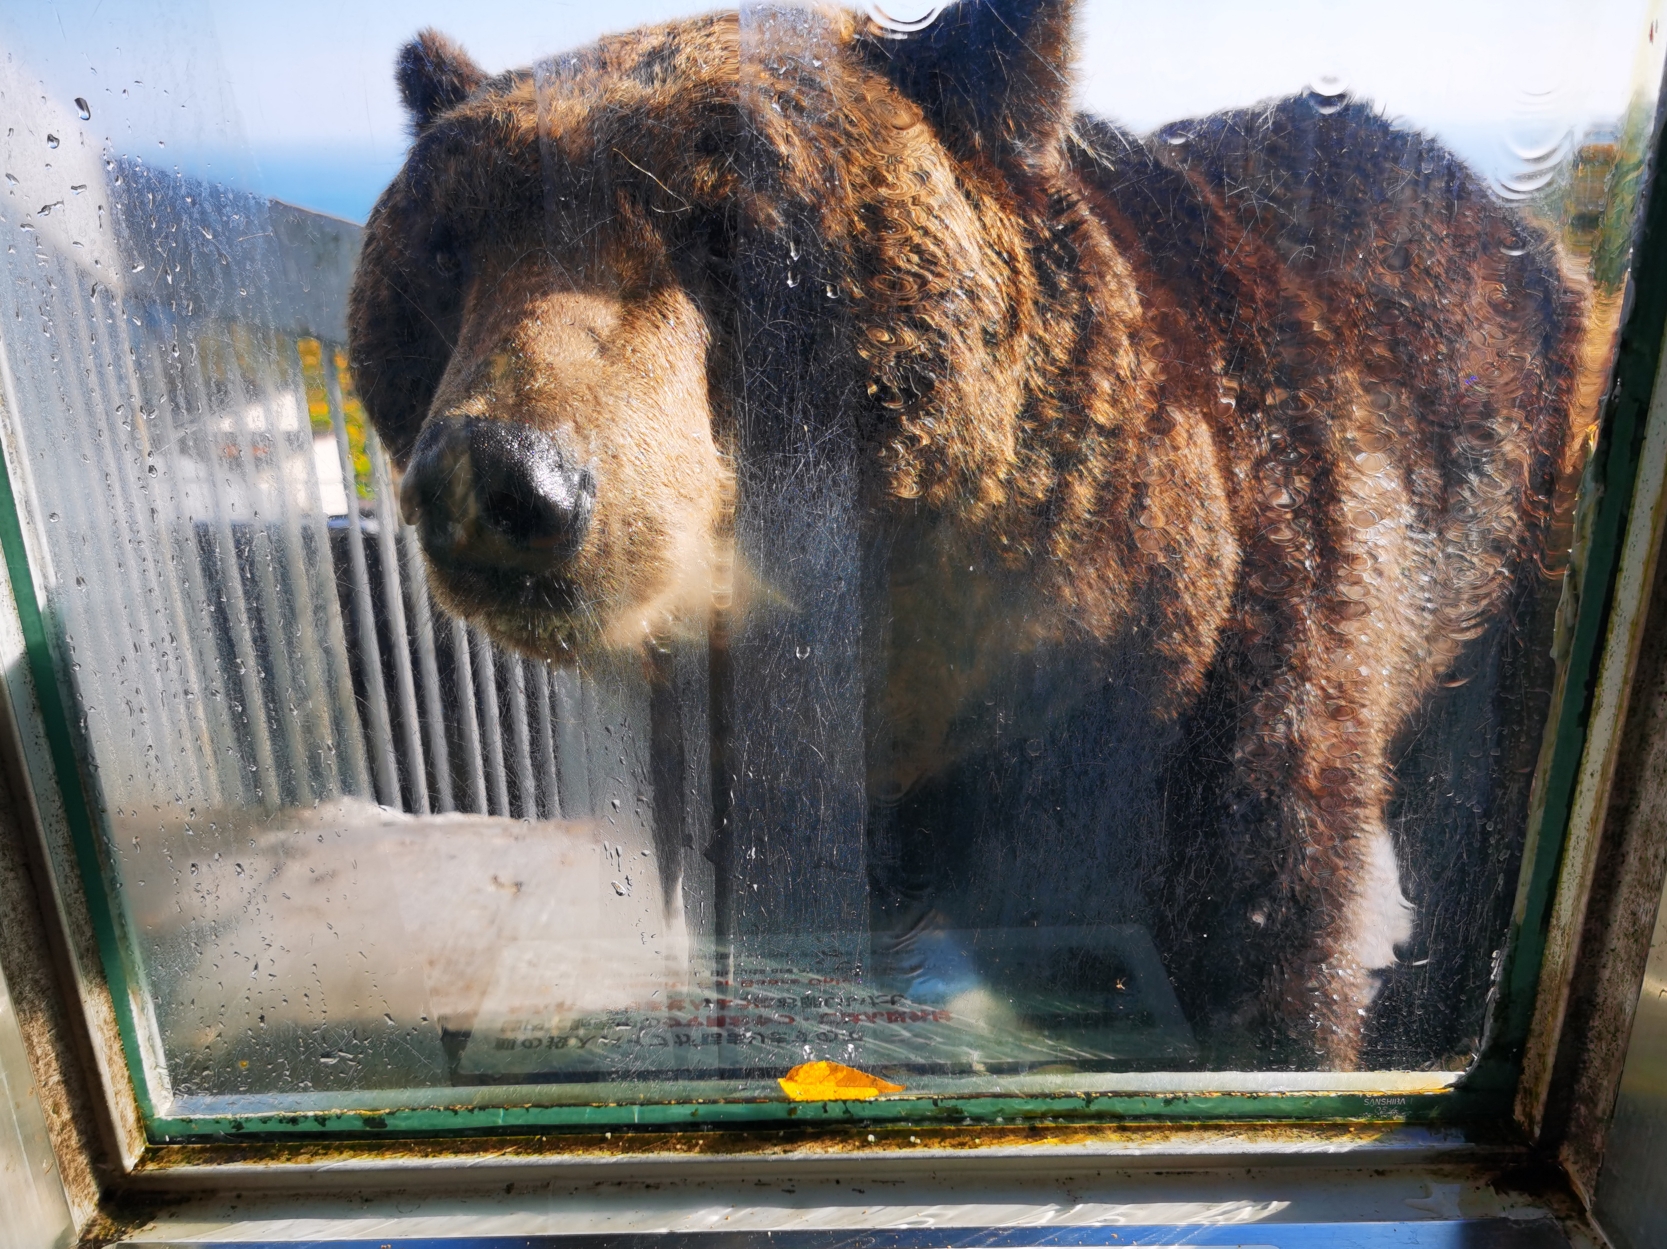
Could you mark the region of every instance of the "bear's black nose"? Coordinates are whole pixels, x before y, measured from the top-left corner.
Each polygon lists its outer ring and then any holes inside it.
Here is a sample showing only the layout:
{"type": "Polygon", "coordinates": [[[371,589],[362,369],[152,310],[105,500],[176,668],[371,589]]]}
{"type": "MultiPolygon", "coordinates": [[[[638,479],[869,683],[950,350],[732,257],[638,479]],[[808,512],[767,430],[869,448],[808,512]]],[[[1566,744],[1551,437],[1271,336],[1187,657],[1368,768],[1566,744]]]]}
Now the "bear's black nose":
{"type": "Polygon", "coordinates": [[[400,489],[400,509],[405,520],[417,528],[426,551],[436,562],[518,571],[543,571],[572,556],[582,544],[595,506],[595,477],[552,435],[521,422],[476,418],[450,418],[429,421],[413,448],[400,489]]]}

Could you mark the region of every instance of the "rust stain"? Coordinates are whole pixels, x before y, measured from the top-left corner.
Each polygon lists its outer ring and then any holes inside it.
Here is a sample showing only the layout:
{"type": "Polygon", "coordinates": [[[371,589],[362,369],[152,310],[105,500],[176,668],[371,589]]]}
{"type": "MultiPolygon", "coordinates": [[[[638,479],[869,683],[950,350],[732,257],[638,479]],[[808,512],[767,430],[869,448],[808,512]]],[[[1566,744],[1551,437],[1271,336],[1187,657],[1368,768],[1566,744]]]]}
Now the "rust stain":
{"type": "MultiPolygon", "coordinates": [[[[134,1176],[161,1175],[178,1168],[226,1165],[315,1166],[328,1163],[422,1161],[450,1158],[471,1162],[673,1157],[825,1157],[935,1150],[972,1153],[1003,1148],[1039,1149],[1078,1146],[1154,1151],[1177,1146],[1192,1152],[1205,1141],[1247,1152],[1305,1146],[1330,1151],[1356,1149],[1385,1141],[1405,1129],[1405,1123],[1359,1121],[1331,1123],[1239,1122],[1229,1126],[1186,1122],[1159,1124],[1074,1125],[1046,1123],[931,1125],[915,1123],[859,1123],[766,1130],[664,1130],[614,1129],[610,1131],[519,1136],[377,1140],[226,1142],[151,1147],[134,1176]]],[[[1467,1129],[1466,1140],[1472,1147],[1481,1141],[1467,1129]]]]}

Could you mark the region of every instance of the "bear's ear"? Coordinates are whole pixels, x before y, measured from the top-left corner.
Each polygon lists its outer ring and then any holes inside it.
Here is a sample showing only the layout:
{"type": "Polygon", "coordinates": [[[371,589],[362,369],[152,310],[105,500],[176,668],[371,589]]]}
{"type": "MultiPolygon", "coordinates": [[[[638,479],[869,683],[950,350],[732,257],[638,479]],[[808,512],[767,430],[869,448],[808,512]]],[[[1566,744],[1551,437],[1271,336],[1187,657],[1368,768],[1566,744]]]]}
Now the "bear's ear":
{"type": "Polygon", "coordinates": [[[441,114],[460,103],[485,81],[487,75],[457,44],[433,29],[426,29],[402,49],[397,59],[395,77],[403,101],[410,114],[414,132],[420,134],[441,114]]]}
{"type": "Polygon", "coordinates": [[[921,107],[951,150],[1036,157],[1060,140],[1070,120],[1074,6],[1069,0],[959,0],[919,32],[898,36],[876,27],[863,37],[867,50],[897,89],[921,107]]]}

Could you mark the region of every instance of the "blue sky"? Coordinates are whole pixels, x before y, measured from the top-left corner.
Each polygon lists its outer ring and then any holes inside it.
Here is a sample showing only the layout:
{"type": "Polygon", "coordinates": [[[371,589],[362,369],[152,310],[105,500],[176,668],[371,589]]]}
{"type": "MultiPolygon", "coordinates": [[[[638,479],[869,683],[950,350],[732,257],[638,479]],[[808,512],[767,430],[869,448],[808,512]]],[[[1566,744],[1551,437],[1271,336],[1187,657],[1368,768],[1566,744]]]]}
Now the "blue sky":
{"type": "MultiPolygon", "coordinates": [[[[408,139],[390,72],[396,51],[417,29],[432,24],[459,39],[488,70],[507,69],[594,39],[599,33],[714,7],[696,0],[372,0],[42,0],[0,8],[0,46],[23,54],[48,95],[100,99],[87,139],[214,173],[292,202],[360,221],[397,167],[408,139]]],[[[1638,83],[1658,81],[1663,34],[1648,34],[1665,0],[1090,0],[1083,5],[1079,90],[1082,106],[1138,129],[1323,83],[1374,99],[1389,113],[1432,130],[1498,181],[1531,183],[1568,137],[1618,115],[1638,83]]],[[[900,16],[931,0],[882,0],[900,16]]]]}
{"type": "Polygon", "coordinates": [[[523,66],[542,56],[592,41],[601,33],[717,7],[687,0],[615,0],[605,3],[554,0],[284,0],[280,3],[250,3],[246,0],[209,0],[220,53],[236,93],[242,123],[269,195],[361,221],[378,193],[397,170],[407,142],[405,120],[391,77],[396,50],[423,26],[435,26],[461,41],[479,63],[493,71],[523,66]]]}

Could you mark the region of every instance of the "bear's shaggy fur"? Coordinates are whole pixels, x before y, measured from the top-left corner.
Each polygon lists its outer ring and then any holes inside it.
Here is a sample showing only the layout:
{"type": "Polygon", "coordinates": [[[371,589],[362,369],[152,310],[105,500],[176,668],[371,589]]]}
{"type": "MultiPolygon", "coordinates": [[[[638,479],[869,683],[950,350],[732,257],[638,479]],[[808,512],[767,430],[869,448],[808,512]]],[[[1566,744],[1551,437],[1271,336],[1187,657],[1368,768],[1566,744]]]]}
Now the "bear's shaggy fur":
{"type": "Polygon", "coordinates": [[[1397,737],[1541,562],[1555,482],[1566,450],[1581,296],[1561,274],[1552,246],[1437,144],[1352,102],[1303,97],[1169,127],[1146,142],[1070,110],[1071,6],[1056,0],[962,0],[922,34],[899,39],[844,10],[712,15],[617,35],[537,68],[489,79],[441,37],[426,33],[403,54],[399,77],[417,129],[411,156],[372,214],[351,302],[352,367],[370,416],[402,467],[429,422],[462,417],[519,422],[555,436],[594,472],[594,511],[578,549],[543,566],[504,566],[459,538],[456,515],[420,517],[437,593],[511,646],[564,661],[701,631],[729,586],[740,425],[769,415],[745,410],[750,290],[806,283],[818,297],[793,365],[821,378],[827,428],[849,430],[863,451],[863,524],[883,534],[890,619],[868,765],[870,794],[908,794],[966,752],[968,713],[1015,655],[1053,655],[1078,699],[1139,666],[1139,713],[1158,729],[1208,714],[1215,791],[1187,814],[1243,870],[1239,892],[1222,902],[1252,981],[1239,1003],[1326,1065],[1353,1066],[1377,977],[1408,930],[1386,818],[1397,737]]]}

